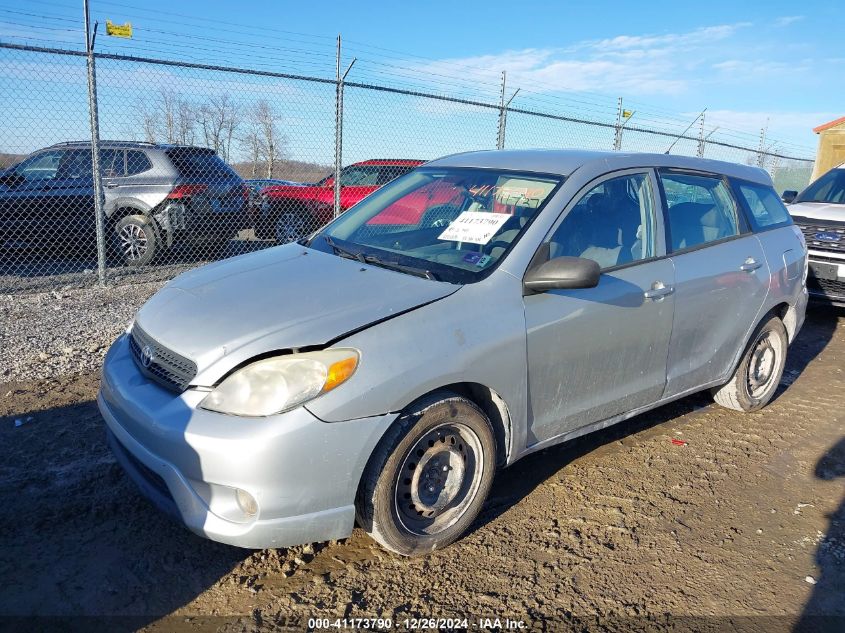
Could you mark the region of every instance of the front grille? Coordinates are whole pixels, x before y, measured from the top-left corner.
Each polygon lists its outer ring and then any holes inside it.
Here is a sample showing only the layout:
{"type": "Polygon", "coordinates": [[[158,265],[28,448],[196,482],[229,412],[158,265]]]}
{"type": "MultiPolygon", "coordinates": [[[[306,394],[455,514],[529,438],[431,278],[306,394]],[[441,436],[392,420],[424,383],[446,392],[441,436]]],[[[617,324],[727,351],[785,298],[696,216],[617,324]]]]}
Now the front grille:
{"type": "Polygon", "coordinates": [[[196,375],[197,368],[194,362],[160,345],[136,325],[132,329],[130,337],[130,349],[137,366],[145,375],[161,384],[169,389],[180,392],[185,390],[196,375]],[[144,362],[149,357],[148,365],[144,362]],[[146,348],[148,350],[147,354],[143,353],[146,348]]]}
{"type": "Polygon", "coordinates": [[[797,222],[797,223],[805,238],[808,249],[834,252],[841,253],[845,253],[845,227],[840,223],[833,224],[797,222]],[[829,239],[820,239],[821,236],[827,236],[829,239]],[[839,237],[838,241],[834,238],[839,237]]]}
{"type": "Polygon", "coordinates": [[[814,277],[810,277],[807,282],[808,288],[811,292],[822,293],[833,298],[845,298],[845,281],[822,279],[814,277]]]}

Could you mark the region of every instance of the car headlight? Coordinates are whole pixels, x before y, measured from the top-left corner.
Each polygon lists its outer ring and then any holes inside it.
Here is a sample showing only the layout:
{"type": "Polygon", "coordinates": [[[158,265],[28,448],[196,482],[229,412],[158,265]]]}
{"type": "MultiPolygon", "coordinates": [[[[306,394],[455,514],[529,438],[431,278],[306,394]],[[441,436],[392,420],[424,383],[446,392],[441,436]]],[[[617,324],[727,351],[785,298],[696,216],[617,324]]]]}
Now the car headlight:
{"type": "Polygon", "coordinates": [[[204,398],[200,404],[202,408],[227,414],[254,417],[268,416],[293,409],[337,387],[353,375],[358,365],[359,353],[353,349],[332,349],[321,351],[277,356],[254,362],[232,373],[204,398]]]}

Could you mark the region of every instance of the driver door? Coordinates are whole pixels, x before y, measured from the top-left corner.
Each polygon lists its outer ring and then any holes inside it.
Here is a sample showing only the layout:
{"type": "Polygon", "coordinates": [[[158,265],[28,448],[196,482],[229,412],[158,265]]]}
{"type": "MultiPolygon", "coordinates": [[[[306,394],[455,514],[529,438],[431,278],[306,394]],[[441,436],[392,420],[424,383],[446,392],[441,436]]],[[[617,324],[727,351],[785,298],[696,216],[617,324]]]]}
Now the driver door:
{"type": "Polygon", "coordinates": [[[655,177],[652,170],[637,170],[614,173],[585,187],[551,231],[545,242],[551,257],[568,256],[583,257],[597,261],[603,270],[596,288],[549,291],[524,297],[527,336],[529,401],[529,446],[546,441],[600,420],[604,420],[659,400],[666,385],[666,367],[674,308],[674,272],[671,260],[665,257],[665,243],[655,177]]]}

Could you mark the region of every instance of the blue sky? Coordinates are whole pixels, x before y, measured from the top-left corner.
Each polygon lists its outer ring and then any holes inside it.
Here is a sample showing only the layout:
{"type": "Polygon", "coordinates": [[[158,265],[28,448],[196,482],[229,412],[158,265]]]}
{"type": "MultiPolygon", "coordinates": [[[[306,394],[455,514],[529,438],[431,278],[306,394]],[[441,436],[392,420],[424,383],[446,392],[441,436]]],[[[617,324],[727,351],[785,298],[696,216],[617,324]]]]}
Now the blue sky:
{"type": "MultiPolygon", "coordinates": [[[[664,118],[679,126],[707,107],[707,126],[746,132],[750,141],[768,121],[770,137],[812,149],[817,141],[811,127],[845,114],[845,55],[838,34],[845,12],[842,0],[744,2],[715,0],[705,3],[653,1],[643,2],[428,1],[421,2],[280,2],[241,0],[233,13],[232,2],[152,0],[91,1],[93,19],[132,22],[137,29],[135,40],[98,39],[99,50],[187,59],[330,76],[334,70],[333,37],[342,32],[346,58],[360,58],[349,79],[428,88],[448,93],[496,99],[501,69],[508,71],[510,89],[522,88],[513,105],[612,117],[619,95],[643,125],[664,118]]],[[[46,45],[51,41],[67,46],[77,43],[82,1],[46,0],[0,0],[0,40],[46,45]]]]}

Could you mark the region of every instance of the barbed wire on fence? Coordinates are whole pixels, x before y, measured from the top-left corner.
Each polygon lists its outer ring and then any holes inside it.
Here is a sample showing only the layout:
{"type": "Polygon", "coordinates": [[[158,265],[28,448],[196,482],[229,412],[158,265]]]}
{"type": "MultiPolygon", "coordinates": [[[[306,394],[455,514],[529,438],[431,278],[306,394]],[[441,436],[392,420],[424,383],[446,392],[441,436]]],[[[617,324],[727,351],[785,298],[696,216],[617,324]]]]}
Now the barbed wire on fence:
{"type": "MultiPolygon", "coordinates": [[[[387,60],[367,58],[380,48],[358,43],[346,55],[346,64],[355,57],[357,65],[341,83],[339,75],[278,71],[278,60],[262,53],[275,48],[262,42],[245,43],[230,39],[231,46],[244,46],[257,60],[252,67],[126,53],[117,43],[91,54],[96,66],[96,103],[100,132],[93,146],[86,86],[86,52],[69,47],[0,42],[0,84],[16,98],[0,103],[0,167],[9,167],[0,186],[4,214],[0,228],[0,292],[20,292],[95,282],[98,265],[110,282],[166,278],[198,264],[290,241],[310,233],[368,193],[423,162],[445,154],[478,149],[545,147],[664,152],[673,144],[673,152],[757,165],[768,169],[779,187],[800,188],[809,178],[813,160],[780,141],[755,143],[757,137],[708,122],[685,131],[693,117],[649,111],[636,102],[638,115],[622,123],[617,112],[595,98],[552,95],[535,85],[525,89],[510,77],[505,95],[502,82],[476,82],[452,68],[422,68],[386,48],[387,60]],[[95,235],[93,147],[99,149],[104,243],[97,249],[95,235]]],[[[307,47],[279,46],[295,62],[307,51],[307,47]]],[[[5,10],[20,22],[35,10],[5,10]]],[[[340,67],[339,51],[320,58],[340,67]]],[[[242,27],[221,25],[219,29],[252,33],[242,27]]],[[[325,38],[310,40],[325,47],[325,38]]],[[[137,50],[152,50],[144,41],[137,50]]],[[[307,34],[291,34],[305,42],[307,34]]]]}

